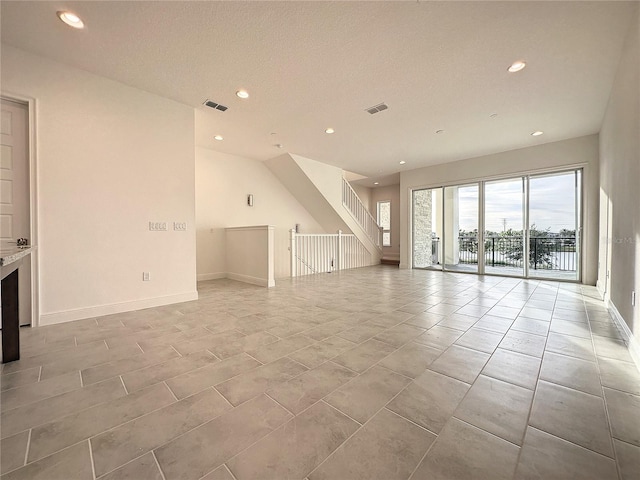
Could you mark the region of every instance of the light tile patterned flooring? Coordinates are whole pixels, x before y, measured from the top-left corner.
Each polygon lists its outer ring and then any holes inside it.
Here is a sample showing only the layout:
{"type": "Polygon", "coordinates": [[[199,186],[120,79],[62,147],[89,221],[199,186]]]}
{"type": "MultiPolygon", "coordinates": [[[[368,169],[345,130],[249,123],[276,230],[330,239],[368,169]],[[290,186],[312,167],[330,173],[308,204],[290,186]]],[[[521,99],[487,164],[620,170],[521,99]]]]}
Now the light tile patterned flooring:
{"type": "Polygon", "coordinates": [[[398,269],[381,266],[278,282],[277,288],[265,289],[225,280],[201,283],[199,301],[22,331],[22,359],[3,367],[1,378],[1,479],[217,479],[456,479],[598,479],[640,479],[640,376],[593,286],[398,269]]]}

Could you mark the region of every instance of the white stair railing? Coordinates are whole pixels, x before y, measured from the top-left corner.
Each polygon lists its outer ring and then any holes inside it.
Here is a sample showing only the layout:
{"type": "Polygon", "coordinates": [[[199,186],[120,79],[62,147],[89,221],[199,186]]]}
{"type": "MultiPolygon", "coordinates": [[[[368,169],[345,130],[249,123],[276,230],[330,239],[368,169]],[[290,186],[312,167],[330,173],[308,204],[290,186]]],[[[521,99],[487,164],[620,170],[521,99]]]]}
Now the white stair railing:
{"type": "Polygon", "coordinates": [[[367,209],[347,180],[342,178],[342,200],[343,204],[363,229],[371,241],[380,249],[382,248],[382,228],[378,225],[376,220],[367,209]]]}
{"type": "Polygon", "coordinates": [[[336,234],[297,234],[293,228],[290,232],[290,246],[291,276],[294,277],[319,273],[326,273],[335,271],[372,265],[372,256],[354,234],[344,234],[340,231],[336,234]]]}

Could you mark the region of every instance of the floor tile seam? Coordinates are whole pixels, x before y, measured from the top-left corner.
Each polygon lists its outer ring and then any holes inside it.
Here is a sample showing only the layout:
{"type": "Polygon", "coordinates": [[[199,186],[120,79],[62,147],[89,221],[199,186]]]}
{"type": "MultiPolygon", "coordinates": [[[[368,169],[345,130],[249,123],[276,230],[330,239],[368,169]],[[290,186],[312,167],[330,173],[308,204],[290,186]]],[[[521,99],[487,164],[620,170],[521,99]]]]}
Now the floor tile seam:
{"type": "MultiPolygon", "coordinates": [[[[26,463],[21,466],[9,471],[2,474],[2,477],[6,477],[5,476],[16,471],[34,464],[35,463],[49,458],[55,455],[64,450],[66,450],[79,445],[85,442],[87,442],[88,438],[86,438],[79,441],[48,454],[45,456],[31,462],[26,463]]],[[[25,459],[28,455],[28,449],[25,455],[25,459]]],[[[95,473],[94,475],[94,480],[95,480],[95,473]]]]}
{"type": "MultiPolygon", "coordinates": [[[[337,447],[321,462],[313,469],[305,475],[308,477],[314,472],[318,469],[334,455],[339,450],[343,448],[354,435],[358,432],[364,429],[365,426],[381,411],[397,397],[408,385],[404,387],[397,393],[384,405],[372,414],[365,422],[361,423],[352,418],[352,420],[356,421],[360,426],[337,447]]],[[[350,418],[350,416],[341,410],[337,407],[330,404],[323,399],[322,401],[342,414],[350,418]]]]}
{"type": "MultiPolygon", "coordinates": [[[[135,344],[142,351],[135,353],[131,356],[125,356],[113,358],[104,361],[99,363],[88,366],[77,370],[85,370],[90,368],[103,366],[109,363],[138,356],[139,355],[144,355],[144,352],[139,345],[135,344]]],[[[75,370],[75,366],[74,369],[66,370],[68,371],[63,371],[53,376],[46,379],[45,381],[58,376],[64,375],[70,373],[75,370]]],[[[47,365],[43,364],[43,367],[47,365]]]]}
{"type": "MultiPolygon", "coordinates": [[[[513,353],[517,353],[518,354],[527,356],[532,358],[541,359],[543,354],[545,350],[543,350],[543,352],[541,356],[538,356],[527,353],[521,352],[523,351],[514,350],[505,346],[500,345],[495,349],[499,349],[506,350],[513,353]]],[[[546,341],[545,343],[545,349],[546,349],[546,341]]]]}
{"type": "MultiPolygon", "coordinates": [[[[570,359],[576,360],[580,360],[584,362],[587,362],[591,364],[597,364],[596,360],[590,360],[572,355],[568,354],[568,353],[551,350],[546,348],[546,345],[545,347],[544,354],[548,353],[570,359]]],[[[593,358],[595,359],[596,358],[595,351],[594,354],[593,358]]]]}
{"type": "MultiPolygon", "coordinates": [[[[27,461],[30,444],[31,434],[31,428],[28,433],[27,445],[23,459],[22,465],[21,465],[10,470],[2,473],[2,477],[3,477],[24,467],[27,465],[27,461]]],[[[9,438],[11,437],[6,437],[9,438]]]]}
{"type": "Polygon", "coordinates": [[[594,353],[597,359],[611,360],[621,362],[631,366],[635,367],[636,371],[638,368],[635,363],[636,362],[624,360],[617,358],[607,356],[603,355],[597,353],[597,352],[594,347],[594,353]]]}
{"type": "MultiPolygon", "coordinates": [[[[396,371],[390,368],[380,364],[377,364],[377,366],[394,374],[399,375],[405,378],[411,382],[413,382],[417,377],[414,378],[404,374],[400,372],[396,372],[396,371]]],[[[425,371],[429,368],[427,367],[426,366],[425,371]]]]}
{"type": "Polygon", "coordinates": [[[592,449],[576,443],[570,440],[560,436],[558,434],[549,432],[540,426],[532,425],[527,423],[527,428],[532,428],[540,431],[553,437],[561,440],[581,449],[586,450],[590,452],[609,459],[616,461],[615,450],[612,445],[612,451],[614,452],[613,456],[609,456],[597,451],[592,449]]]}
{"type": "MultiPolygon", "coordinates": [[[[48,400],[55,397],[86,388],[82,384],[82,380],[79,386],[63,391],[57,393],[53,395],[46,396],[35,400],[28,400],[23,404],[24,400],[20,400],[20,405],[9,408],[6,408],[4,405],[0,404],[0,414],[6,414],[11,411],[16,409],[33,405],[33,404],[48,400]]],[[[0,397],[10,391],[16,388],[2,391],[0,397]]],[[[42,382],[37,382],[32,384],[26,385],[24,387],[35,385],[42,382]]],[[[66,375],[73,372],[68,372],[64,375],[66,375]]],[[[81,381],[81,377],[79,373],[79,377],[81,381]]],[[[57,377],[51,377],[52,379],[57,377]]],[[[15,387],[18,388],[23,388],[21,387],[15,387]]]]}
{"type": "MultiPolygon", "coordinates": [[[[72,415],[77,414],[89,409],[100,406],[120,398],[124,398],[129,393],[126,393],[126,387],[125,389],[125,396],[107,400],[81,409],[69,414],[63,414],[54,418],[44,422],[27,428],[7,437],[3,437],[0,439],[4,440],[16,434],[24,432],[24,431],[40,427],[49,423],[57,421],[72,415]]],[[[66,392],[58,395],[63,395],[71,392],[66,392]]],[[[55,397],[50,397],[44,400],[49,400],[55,397]]],[[[6,411],[11,413],[11,410],[6,411]]],[[[20,406],[15,408],[21,408],[20,406]]]]}
{"type": "MultiPolygon", "coordinates": [[[[190,373],[201,368],[206,367],[220,363],[220,360],[212,354],[206,350],[202,350],[195,352],[191,352],[194,354],[204,352],[211,354],[216,360],[215,362],[202,365],[169,377],[164,377],[160,380],[154,379],[154,382],[135,389],[131,393],[138,392],[158,383],[162,383],[188,373],[190,373]]],[[[163,363],[188,357],[188,355],[167,360],[158,364],[153,365],[141,368],[141,369],[130,372],[126,372],[120,375],[123,376],[132,373],[139,372],[146,369],[151,369],[163,363]]]]}
{"type": "Polygon", "coordinates": [[[589,395],[593,397],[600,398],[604,400],[604,396],[600,396],[596,394],[588,392],[574,386],[565,385],[561,383],[560,383],[556,380],[552,380],[547,378],[543,378],[539,376],[539,380],[549,384],[568,389],[581,393],[589,395]]]}
{"type": "MultiPolygon", "coordinates": [[[[270,394],[266,391],[262,393],[291,415],[291,419],[286,422],[285,424],[292,420],[296,418],[297,415],[270,395],[270,394]]],[[[299,415],[309,408],[311,407],[307,407],[305,410],[301,411],[298,415],[299,415]]],[[[316,401],[314,404],[317,403],[316,401]]]]}
{"type": "MultiPolygon", "coordinates": [[[[395,411],[390,409],[388,405],[390,404],[388,404],[382,408],[388,411],[394,415],[397,416],[419,428],[433,435],[437,438],[440,435],[430,430],[424,426],[419,424],[414,421],[395,411]]],[[[407,388],[403,389],[404,390],[407,388]]]]}
{"type": "MultiPolygon", "coordinates": [[[[45,456],[28,463],[29,464],[34,463],[77,444],[85,441],[89,441],[103,434],[114,430],[127,424],[138,420],[146,416],[154,413],[165,408],[176,404],[178,402],[173,402],[144,413],[128,420],[108,428],[83,439],[71,445],[65,446],[45,456]]],[[[101,405],[104,405],[112,401],[127,398],[126,397],[120,397],[116,399],[107,401],[78,411],[33,427],[31,427],[31,430],[63,419],[101,405]]],[[[169,390],[172,395],[172,392],[169,390]]]]}
{"type": "MultiPolygon", "coordinates": [[[[496,377],[494,375],[487,373],[485,373],[483,368],[483,371],[480,372],[479,376],[481,375],[496,380],[515,386],[523,388],[532,392],[535,392],[535,387],[532,388],[518,384],[515,383],[511,381],[496,377]]],[[[536,382],[537,384],[537,379],[536,382]]]]}
{"type": "MultiPolygon", "coordinates": [[[[130,373],[134,373],[147,368],[151,368],[171,360],[183,357],[182,356],[160,360],[156,363],[154,363],[130,370],[124,371],[102,379],[96,382],[92,382],[86,385],[87,386],[95,385],[102,382],[112,379],[116,377],[121,377],[130,373]]],[[[89,367],[82,370],[80,372],[87,370],[98,367],[104,367],[108,364],[102,364],[95,367],[89,367]]],[[[128,358],[123,360],[129,360],[128,358]]]]}
{"type": "MultiPolygon", "coordinates": [[[[543,364],[547,350],[548,340],[549,336],[547,335],[545,338],[544,346],[537,369],[535,386],[534,386],[528,413],[525,425],[525,429],[522,438],[522,443],[524,446],[524,440],[526,437],[528,427],[529,428],[534,407],[538,393],[538,387],[540,380],[540,376],[542,369],[543,364]]],[[[514,470],[514,477],[517,470],[517,466],[519,465],[522,453],[522,446],[520,446],[518,453],[514,470]]]]}
{"type": "Polygon", "coordinates": [[[92,452],[91,442],[87,439],[89,454],[90,461],[92,472],[93,480],[97,479],[96,478],[95,464],[93,456],[93,450],[92,452]]]}
{"type": "MultiPolygon", "coordinates": [[[[333,359],[327,360],[341,367],[346,368],[351,371],[358,374],[358,376],[362,375],[374,367],[377,366],[383,367],[379,365],[382,361],[402,348],[400,347],[393,350],[393,351],[381,358],[361,372],[358,372],[350,368],[333,361],[333,359]]],[[[350,379],[348,383],[358,377],[353,377],[355,378],[350,379]]],[[[342,353],[346,353],[354,349],[352,349],[342,353]]],[[[390,370],[389,368],[385,370],[390,370]]],[[[343,355],[339,354],[338,356],[343,355]]],[[[391,371],[394,373],[398,373],[391,371]]],[[[405,375],[399,374],[403,376],[405,375]]],[[[358,347],[353,347],[356,348],[358,347]]]]}

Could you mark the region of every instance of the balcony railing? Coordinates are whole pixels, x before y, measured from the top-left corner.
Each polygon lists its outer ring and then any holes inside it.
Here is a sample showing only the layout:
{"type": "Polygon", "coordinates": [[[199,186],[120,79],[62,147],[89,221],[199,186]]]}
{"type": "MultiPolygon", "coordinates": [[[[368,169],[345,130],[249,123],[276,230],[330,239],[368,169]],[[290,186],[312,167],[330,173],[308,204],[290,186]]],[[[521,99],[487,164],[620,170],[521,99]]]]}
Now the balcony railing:
{"type": "MultiPolygon", "coordinates": [[[[566,272],[576,272],[577,266],[576,237],[530,237],[529,252],[530,268],[536,270],[548,270],[566,272]]],[[[485,265],[495,267],[503,266],[508,267],[523,268],[523,236],[487,236],[485,240],[485,265]]],[[[458,264],[478,264],[478,239],[474,236],[458,236],[458,264]]],[[[442,264],[440,257],[440,237],[432,237],[432,264],[442,264]]]]}

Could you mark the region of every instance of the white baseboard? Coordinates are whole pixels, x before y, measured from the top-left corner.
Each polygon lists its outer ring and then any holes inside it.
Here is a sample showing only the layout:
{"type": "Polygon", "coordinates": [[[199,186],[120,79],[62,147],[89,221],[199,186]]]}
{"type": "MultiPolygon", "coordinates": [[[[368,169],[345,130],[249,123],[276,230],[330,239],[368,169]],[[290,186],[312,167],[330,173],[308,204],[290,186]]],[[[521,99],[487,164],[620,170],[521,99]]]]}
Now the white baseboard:
{"type": "Polygon", "coordinates": [[[232,273],[227,273],[227,278],[238,281],[264,287],[275,287],[275,280],[271,279],[271,280],[250,276],[242,274],[232,273]]]}
{"type": "Polygon", "coordinates": [[[215,272],[217,273],[213,273],[199,274],[197,276],[197,280],[198,282],[203,281],[221,279],[227,278],[227,276],[226,272],[215,272]]]}
{"type": "Polygon", "coordinates": [[[125,302],[84,308],[64,311],[60,312],[44,314],[40,316],[39,326],[58,324],[78,320],[97,317],[112,314],[138,310],[183,302],[198,300],[198,293],[195,291],[181,294],[172,295],[125,302]]]}
{"type": "Polygon", "coordinates": [[[640,369],[640,344],[633,334],[614,304],[609,300],[606,305],[610,311],[622,334],[627,345],[630,354],[639,371],[640,369]]]}

